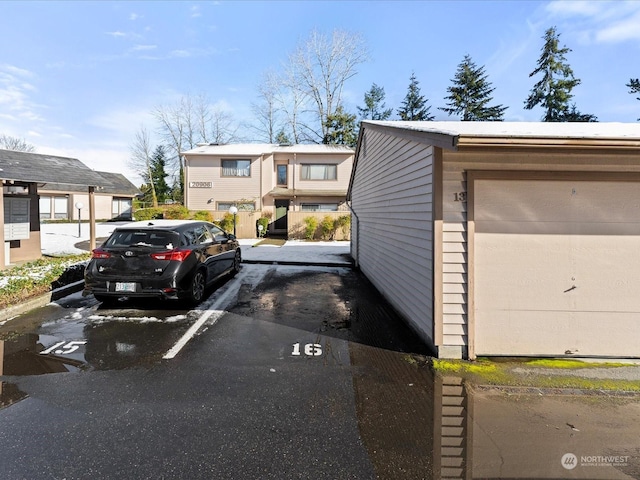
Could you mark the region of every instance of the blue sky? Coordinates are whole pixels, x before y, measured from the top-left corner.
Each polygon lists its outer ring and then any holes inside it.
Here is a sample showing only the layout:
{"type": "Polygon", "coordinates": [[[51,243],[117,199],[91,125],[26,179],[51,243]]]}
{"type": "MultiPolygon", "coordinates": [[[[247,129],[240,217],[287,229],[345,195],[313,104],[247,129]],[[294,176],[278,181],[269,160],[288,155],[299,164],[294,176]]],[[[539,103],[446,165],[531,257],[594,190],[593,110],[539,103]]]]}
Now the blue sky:
{"type": "Polygon", "coordinates": [[[635,122],[640,116],[640,104],[624,85],[632,78],[640,78],[640,1],[330,1],[219,1],[211,2],[45,1],[0,1],[0,133],[21,137],[37,147],[37,152],[76,157],[94,169],[123,173],[137,184],[139,179],[127,164],[136,131],[144,124],[151,132],[157,127],[150,113],[155,106],[175,103],[182,95],[206,93],[209,99],[240,122],[252,121],[250,104],[257,101],[257,87],[266,69],[278,70],[289,53],[315,29],[328,34],[338,28],[362,34],[369,48],[370,59],[347,84],[344,94],[345,109],[355,113],[373,82],[385,89],[387,107],[398,108],[406,93],[410,75],[414,72],[437,120],[455,120],[436,108],[445,104],[446,91],[464,54],[469,54],[477,65],[484,67],[494,88],[494,102],[508,106],[505,121],[539,121],[542,110],[523,110],[523,104],[537,78],[528,78],[539,56],[545,29],[556,25],[562,43],[573,50],[566,56],[581,84],[572,91],[579,111],[594,114],[602,121],[635,122]]]}

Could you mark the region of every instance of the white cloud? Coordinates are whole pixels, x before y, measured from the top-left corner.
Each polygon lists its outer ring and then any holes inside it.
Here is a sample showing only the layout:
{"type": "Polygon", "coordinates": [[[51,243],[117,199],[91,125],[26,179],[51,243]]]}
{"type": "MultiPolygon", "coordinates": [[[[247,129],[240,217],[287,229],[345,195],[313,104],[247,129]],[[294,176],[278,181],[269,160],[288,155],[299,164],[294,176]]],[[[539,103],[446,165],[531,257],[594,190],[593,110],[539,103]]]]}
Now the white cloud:
{"type": "Polygon", "coordinates": [[[134,21],[140,18],[142,16],[136,13],[131,13],[129,16],[129,20],[134,21]]]}
{"type": "Polygon", "coordinates": [[[127,35],[126,33],[119,31],[115,31],[111,32],[104,32],[108,35],[115,37],[126,37],[127,35]]]}
{"type": "Polygon", "coordinates": [[[130,51],[147,51],[157,49],[157,45],[136,45],[130,49],[132,50],[130,51]]]}
{"type": "Polygon", "coordinates": [[[607,27],[600,29],[596,34],[595,38],[597,42],[617,43],[632,40],[640,40],[640,11],[634,15],[626,19],[615,22],[607,27]]]}
{"type": "Polygon", "coordinates": [[[194,5],[190,7],[190,16],[193,18],[197,18],[202,16],[202,14],[198,5],[194,5]]]}
{"type": "Polygon", "coordinates": [[[545,10],[552,21],[559,20],[567,21],[566,28],[561,31],[574,34],[582,43],[620,43],[628,41],[640,40],[640,1],[562,1],[553,1],[546,5],[545,10]]]}

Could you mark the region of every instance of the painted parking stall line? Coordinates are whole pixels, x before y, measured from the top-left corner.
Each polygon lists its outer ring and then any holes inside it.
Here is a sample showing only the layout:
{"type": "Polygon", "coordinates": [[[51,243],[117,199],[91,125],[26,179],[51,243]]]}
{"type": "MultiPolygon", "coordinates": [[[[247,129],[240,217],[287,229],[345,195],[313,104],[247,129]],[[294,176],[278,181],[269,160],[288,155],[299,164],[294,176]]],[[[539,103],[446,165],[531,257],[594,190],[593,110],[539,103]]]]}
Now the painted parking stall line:
{"type": "Polygon", "coordinates": [[[239,290],[243,283],[259,284],[266,273],[268,269],[263,269],[257,272],[254,270],[251,271],[252,275],[248,269],[244,269],[229,282],[228,287],[202,314],[198,319],[184,334],[178,341],[163,357],[163,359],[174,359],[178,354],[198,332],[208,320],[212,326],[226,313],[225,309],[229,306],[232,300],[237,297],[239,290]]]}

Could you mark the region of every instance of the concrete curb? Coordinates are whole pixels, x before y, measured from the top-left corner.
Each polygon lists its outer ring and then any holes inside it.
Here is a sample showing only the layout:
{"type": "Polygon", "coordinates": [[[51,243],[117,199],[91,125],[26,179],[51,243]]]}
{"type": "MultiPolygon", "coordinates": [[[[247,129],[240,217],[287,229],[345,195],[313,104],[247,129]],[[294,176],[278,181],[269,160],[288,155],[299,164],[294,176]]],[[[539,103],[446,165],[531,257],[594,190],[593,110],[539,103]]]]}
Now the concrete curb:
{"type": "Polygon", "coordinates": [[[244,264],[277,265],[294,266],[305,266],[328,267],[334,267],[353,268],[354,264],[351,262],[308,262],[292,261],[274,260],[270,260],[250,259],[252,260],[243,259],[241,263],[244,264]]]}
{"type": "Polygon", "coordinates": [[[40,308],[52,302],[60,299],[66,296],[81,290],[84,288],[84,280],[81,280],[53,290],[45,294],[26,300],[19,304],[3,309],[0,313],[0,322],[6,322],[22,314],[35,309],[40,308]]]}

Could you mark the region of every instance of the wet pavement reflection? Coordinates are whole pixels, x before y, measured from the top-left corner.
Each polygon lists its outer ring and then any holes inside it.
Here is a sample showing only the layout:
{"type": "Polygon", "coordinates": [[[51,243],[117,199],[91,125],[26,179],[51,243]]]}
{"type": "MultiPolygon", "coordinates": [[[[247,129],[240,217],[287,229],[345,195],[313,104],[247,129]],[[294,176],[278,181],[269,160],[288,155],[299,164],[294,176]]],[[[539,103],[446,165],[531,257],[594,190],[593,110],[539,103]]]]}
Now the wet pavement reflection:
{"type": "MultiPolygon", "coordinates": [[[[599,479],[640,479],[640,397],[611,394],[559,395],[541,391],[470,384],[458,377],[433,373],[428,350],[360,274],[345,268],[300,269],[280,267],[268,269],[258,284],[241,284],[236,302],[211,335],[212,351],[204,340],[184,357],[203,355],[193,378],[207,378],[211,388],[227,392],[218,401],[227,397],[234,406],[242,395],[232,396],[230,392],[243,392],[262,413],[241,411],[238,418],[265,415],[264,410],[285,387],[295,408],[328,411],[326,422],[334,426],[344,411],[356,432],[353,440],[378,479],[566,478],[599,479]],[[300,373],[314,376],[317,388],[306,402],[295,400],[300,373]],[[252,376],[252,360],[266,358],[256,369],[270,365],[277,350],[278,360],[268,374],[252,376]],[[269,391],[272,378],[281,380],[277,394],[269,391]],[[215,353],[220,364],[205,368],[215,353]],[[231,370],[241,377],[228,378],[231,370]],[[219,369],[224,378],[214,376],[219,369]],[[346,379],[343,387],[337,378],[346,379]]],[[[0,409],[19,402],[28,395],[11,382],[14,376],[117,370],[156,365],[200,312],[160,307],[155,303],[120,304],[119,308],[103,308],[92,300],[72,295],[60,304],[0,326],[0,409]]],[[[225,413],[205,419],[211,431],[234,432],[225,413]]],[[[274,427],[288,433],[286,421],[269,418],[274,427]]],[[[301,412],[282,410],[281,416],[306,418],[301,412]]],[[[154,388],[172,367],[156,372],[154,388]]],[[[198,398],[198,410],[209,401],[210,392],[198,398]]],[[[179,394],[188,403],[190,391],[179,394]]],[[[172,396],[174,380],[166,382],[172,396]]],[[[185,386],[192,373],[181,376],[185,386]]],[[[186,359],[180,365],[188,371],[186,359]]],[[[336,425],[345,431],[344,422],[336,425]]]]}

